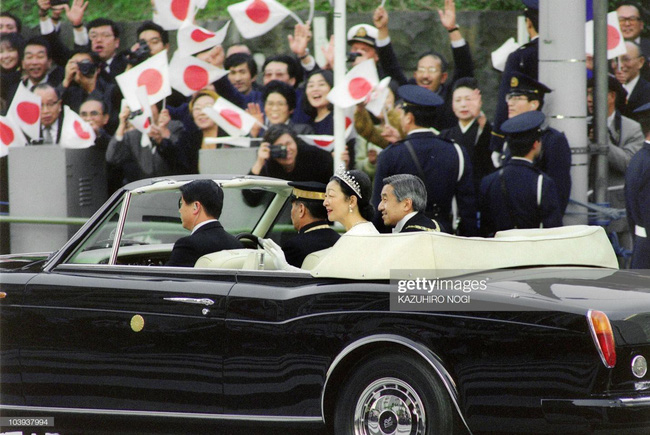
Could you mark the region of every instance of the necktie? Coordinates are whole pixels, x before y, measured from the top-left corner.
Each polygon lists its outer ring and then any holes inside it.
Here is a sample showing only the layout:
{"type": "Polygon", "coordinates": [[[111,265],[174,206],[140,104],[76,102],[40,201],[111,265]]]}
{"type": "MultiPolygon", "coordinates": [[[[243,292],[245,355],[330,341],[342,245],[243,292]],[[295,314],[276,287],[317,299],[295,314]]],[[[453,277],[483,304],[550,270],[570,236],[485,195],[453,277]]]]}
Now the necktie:
{"type": "Polygon", "coordinates": [[[46,144],[53,144],[53,138],[51,133],[51,129],[50,127],[46,127],[43,132],[43,143],[46,144]]]}

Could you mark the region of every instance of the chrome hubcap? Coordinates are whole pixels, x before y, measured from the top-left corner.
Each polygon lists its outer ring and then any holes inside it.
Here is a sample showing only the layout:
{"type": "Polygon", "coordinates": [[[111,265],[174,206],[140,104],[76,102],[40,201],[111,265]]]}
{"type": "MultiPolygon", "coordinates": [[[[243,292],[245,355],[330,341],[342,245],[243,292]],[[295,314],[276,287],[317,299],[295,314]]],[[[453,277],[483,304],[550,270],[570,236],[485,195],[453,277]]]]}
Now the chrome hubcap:
{"type": "Polygon", "coordinates": [[[355,435],[389,435],[424,434],[426,426],[426,418],[424,405],[415,390],[408,384],[396,378],[383,378],[373,382],[362,392],[356,406],[354,415],[355,435]]]}

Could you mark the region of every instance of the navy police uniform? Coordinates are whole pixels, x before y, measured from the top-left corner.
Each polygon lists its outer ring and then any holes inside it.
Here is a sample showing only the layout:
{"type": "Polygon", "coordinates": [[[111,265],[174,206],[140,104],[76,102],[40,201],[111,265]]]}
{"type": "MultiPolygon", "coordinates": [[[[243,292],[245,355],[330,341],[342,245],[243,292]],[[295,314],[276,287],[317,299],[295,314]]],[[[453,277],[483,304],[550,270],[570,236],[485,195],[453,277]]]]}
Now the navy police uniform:
{"type": "MultiPolygon", "coordinates": [[[[491,235],[498,231],[516,228],[522,228],[557,227],[562,225],[562,215],[555,184],[551,178],[533,166],[532,162],[522,157],[512,157],[502,169],[485,177],[480,186],[481,232],[485,235],[491,235]]],[[[534,132],[542,133],[538,130],[545,118],[541,112],[534,111],[521,114],[505,122],[502,129],[509,135],[530,135],[531,147],[533,142],[538,139],[534,132]]]]}
{"type": "MultiPolygon", "coordinates": [[[[513,52],[508,57],[502,75],[498,93],[496,113],[493,122],[493,127],[490,148],[493,151],[501,151],[504,140],[504,134],[501,130],[501,124],[508,119],[508,110],[506,100],[506,96],[510,89],[510,82],[513,75],[516,72],[522,73],[536,80],[538,79],[539,66],[539,38],[536,37],[513,52]]],[[[534,13],[539,10],[538,0],[522,0],[525,6],[525,12],[534,13]]]]}
{"type": "MultiPolygon", "coordinates": [[[[634,241],[632,257],[630,267],[634,269],[650,269],[650,240],[647,235],[650,230],[650,140],[646,139],[641,150],[636,153],[632,158],[626,172],[625,194],[626,204],[626,210],[629,227],[634,235],[634,241]]],[[[635,115],[650,117],[650,102],[640,107],[635,111],[635,115]]],[[[648,133],[647,123],[650,123],[650,119],[641,121],[647,125],[643,132],[648,133]]]]}
{"type": "MultiPolygon", "coordinates": [[[[329,226],[327,219],[323,219],[308,224],[300,228],[298,233],[287,241],[283,243],[282,249],[289,264],[296,267],[301,267],[304,260],[310,253],[331,247],[338,241],[340,235],[329,226]]],[[[316,202],[322,204],[326,185],[322,183],[312,182],[292,182],[287,183],[293,187],[292,200],[307,201],[316,202]]]]}
{"type": "MultiPolygon", "coordinates": [[[[379,155],[375,177],[372,203],[376,208],[379,203],[384,178],[397,174],[410,174],[420,177],[426,186],[427,196],[426,215],[437,220],[446,232],[451,232],[452,228],[451,210],[453,197],[456,197],[460,219],[458,233],[462,235],[473,235],[477,234],[476,217],[476,201],[470,160],[466,150],[460,146],[439,137],[429,129],[421,128],[410,132],[406,138],[389,146],[379,155]],[[413,151],[413,156],[409,150],[409,145],[413,151]]],[[[413,105],[432,110],[443,104],[443,100],[430,90],[414,85],[405,85],[399,88],[398,93],[405,105],[413,105]]],[[[375,215],[374,225],[383,232],[388,232],[380,217],[375,215]]]]}

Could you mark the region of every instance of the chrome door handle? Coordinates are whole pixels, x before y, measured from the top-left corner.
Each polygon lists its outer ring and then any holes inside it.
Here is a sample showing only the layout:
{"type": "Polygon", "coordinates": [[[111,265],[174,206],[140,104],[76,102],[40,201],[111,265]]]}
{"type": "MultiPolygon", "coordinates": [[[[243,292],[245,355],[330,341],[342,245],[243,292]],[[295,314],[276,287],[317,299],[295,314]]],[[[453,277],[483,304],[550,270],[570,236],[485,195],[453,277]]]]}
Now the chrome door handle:
{"type": "Polygon", "coordinates": [[[177,297],[173,297],[171,298],[164,298],[164,300],[174,302],[186,303],[191,304],[196,304],[208,306],[214,305],[214,301],[210,299],[206,298],[199,299],[195,298],[177,297]]]}

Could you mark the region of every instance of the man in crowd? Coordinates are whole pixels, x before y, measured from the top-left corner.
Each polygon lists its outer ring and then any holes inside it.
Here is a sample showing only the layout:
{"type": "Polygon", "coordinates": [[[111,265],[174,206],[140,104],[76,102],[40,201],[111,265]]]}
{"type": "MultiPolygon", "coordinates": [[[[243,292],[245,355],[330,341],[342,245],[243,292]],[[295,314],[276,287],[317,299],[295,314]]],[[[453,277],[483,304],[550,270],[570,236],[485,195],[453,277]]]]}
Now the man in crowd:
{"type": "Polygon", "coordinates": [[[644,67],[642,69],[642,74],[645,79],[650,81],[650,39],[641,36],[644,26],[644,22],[637,4],[630,2],[622,2],[616,10],[618,16],[619,24],[622,33],[625,40],[636,43],[640,48],[642,53],[646,60],[644,67]]]}
{"type": "MultiPolygon", "coordinates": [[[[541,140],[542,148],[540,154],[536,156],[535,166],[554,180],[558,193],[562,214],[568,205],[571,189],[571,151],[565,135],[557,130],[549,127],[542,128],[542,136],[541,140]]],[[[541,111],[543,107],[545,94],[552,92],[550,88],[528,76],[518,73],[512,73],[509,90],[506,96],[508,111],[508,117],[512,118],[523,113],[531,111],[541,111]]],[[[500,167],[509,156],[508,148],[506,143],[500,159],[493,159],[496,167],[500,167]]]]}
{"type": "Polygon", "coordinates": [[[52,69],[52,62],[50,45],[43,37],[37,36],[28,40],[25,46],[22,68],[26,77],[22,83],[29,89],[33,91],[37,85],[46,83],[54,87],[58,86],[62,81],[64,77],[64,69],[58,66],[52,69]]]}
{"type": "Polygon", "coordinates": [[[257,77],[257,65],[251,55],[244,53],[234,53],[226,58],[224,65],[224,69],[228,70],[228,77],[233,86],[245,97],[246,103],[255,103],[262,104],[262,94],[259,90],[255,89],[255,81],[257,77]]]}
{"type": "Polygon", "coordinates": [[[542,152],[541,126],[545,120],[545,115],[537,111],[529,111],[511,118],[502,125],[502,129],[507,135],[508,145],[513,157],[498,171],[489,175],[483,179],[480,190],[481,230],[483,235],[490,236],[499,231],[517,228],[546,228],[562,226],[562,215],[555,185],[552,179],[534,166],[533,161],[542,152]]]}
{"type": "Polygon", "coordinates": [[[328,248],[334,245],[339,238],[339,234],[330,227],[327,218],[327,212],[323,204],[326,185],[322,183],[312,182],[288,182],[293,188],[291,199],[291,221],[298,233],[282,245],[282,249],[289,264],[300,268],[306,256],[313,252],[328,248]]]}
{"type": "Polygon", "coordinates": [[[430,231],[440,232],[439,224],[424,214],[427,202],[427,192],[423,181],[416,176],[409,174],[397,174],[383,179],[384,184],[380,196],[381,200],[377,208],[381,215],[384,225],[392,227],[392,233],[430,231]]]}
{"type": "MultiPolygon", "coordinates": [[[[438,107],[444,104],[442,98],[432,91],[416,85],[404,85],[399,88],[398,96],[403,100],[401,126],[406,135],[405,139],[391,145],[379,154],[374,182],[372,205],[378,207],[384,178],[397,174],[410,174],[419,176],[425,183],[428,198],[425,213],[439,223],[444,231],[452,233],[452,201],[455,196],[458,206],[459,215],[458,234],[463,235],[475,235],[477,230],[476,221],[476,203],[471,164],[467,152],[458,145],[437,137],[429,128],[435,123],[438,107]]],[[[388,232],[378,215],[373,223],[380,231],[388,232]]]]}
{"type": "Polygon", "coordinates": [[[391,44],[388,29],[388,14],[382,6],[378,7],[374,13],[373,20],[378,31],[378,35],[376,44],[379,62],[386,75],[392,77],[401,85],[413,82],[417,85],[437,93],[444,101],[444,105],[438,111],[437,119],[433,127],[439,130],[453,127],[457,121],[452,109],[452,90],[455,82],[459,79],[473,76],[473,62],[468,44],[463,37],[456,22],[455,2],[451,0],[445,0],[445,10],[439,12],[441,23],[448,33],[453,53],[455,70],[453,78],[449,78],[447,59],[439,53],[432,51],[425,53],[419,57],[413,79],[409,81],[402,72],[391,44]]]}
{"type": "Polygon", "coordinates": [[[40,138],[31,138],[35,141],[44,145],[54,145],[59,144],[62,131],[63,117],[63,110],[60,95],[57,89],[47,83],[43,83],[36,86],[33,93],[41,97],[41,134],[40,138]]]}
{"type": "Polygon", "coordinates": [[[630,267],[634,269],[650,269],[650,239],[648,239],[648,231],[650,231],[650,102],[636,109],[634,114],[642,126],[646,138],[642,148],[631,160],[626,174],[625,193],[627,218],[630,231],[634,236],[634,244],[632,258],[630,267]]]}
{"type": "Polygon", "coordinates": [[[110,83],[115,83],[115,77],[125,71],[127,66],[127,60],[125,55],[117,51],[120,45],[120,30],[118,25],[110,19],[102,18],[97,18],[89,23],[87,27],[91,50],[98,54],[101,62],[100,67],[100,77],[110,83]]]}
{"type": "Polygon", "coordinates": [[[611,66],[617,79],[623,86],[628,93],[626,110],[622,113],[629,118],[636,108],[640,107],[646,103],[650,102],[650,83],[641,76],[640,72],[646,60],[641,53],[639,46],[636,43],[627,41],[626,44],[627,53],[611,61],[611,66]]]}
{"type": "Polygon", "coordinates": [[[243,247],[240,241],[226,231],[218,220],[223,209],[224,193],[221,187],[212,180],[196,180],[182,186],[180,190],[182,195],[179,202],[179,211],[183,228],[192,231],[191,235],[177,240],[173,247],[169,261],[164,265],[169,266],[177,266],[192,267],[201,256],[226,249],[238,249],[243,247]]]}

